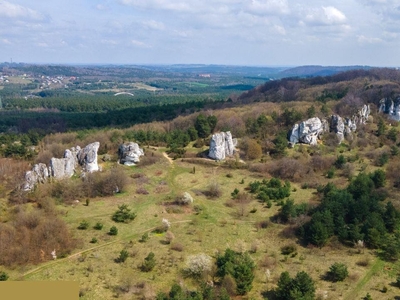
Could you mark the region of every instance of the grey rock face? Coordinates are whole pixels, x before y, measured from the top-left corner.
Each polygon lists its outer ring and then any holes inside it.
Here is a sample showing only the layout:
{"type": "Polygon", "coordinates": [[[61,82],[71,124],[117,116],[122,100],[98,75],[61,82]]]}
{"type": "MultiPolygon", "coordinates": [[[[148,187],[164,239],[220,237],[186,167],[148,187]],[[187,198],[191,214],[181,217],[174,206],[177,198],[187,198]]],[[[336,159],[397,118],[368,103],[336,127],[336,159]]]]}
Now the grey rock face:
{"type": "Polygon", "coordinates": [[[295,124],[291,131],[289,138],[289,142],[293,145],[299,142],[312,145],[316,145],[319,137],[324,131],[326,128],[326,124],[317,117],[315,117],[304,121],[299,124],[295,124]]]}
{"type": "Polygon", "coordinates": [[[25,181],[22,188],[26,191],[32,190],[37,183],[45,183],[49,177],[53,177],[56,179],[71,178],[75,172],[79,163],[86,172],[92,172],[100,170],[97,163],[97,152],[100,145],[97,141],[82,149],[78,146],[75,148],[65,150],[63,158],[51,158],[48,168],[44,163],[36,164],[31,171],[27,171],[25,175],[25,181]]]}
{"type": "Polygon", "coordinates": [[[344,139],[345,126],[342,118],[338,115],[332,115],[331,118],[330,126],[330,130],[335,133],[336,133],[339,143],[340,144],[344,139]]]}
{"type": "Polygon", "coordinates": [[[40,164],[35,164],[32,170],[31,171],[27,171],[25,175],[25,182],[23,186],[23,190],[27,191],[32,190],[37,183],[44,183],[48,180],[49,176],[49,172],[47,166],[42,163],[38,163],[40,164]]]}
{"type": "Polygon", "coordinates": [[[120,145],[118,152],[120,163],[129,166],[134,165],[140,161],[140,156],[144,155],[143,149],[140,148],[138,144],[133,142],[128,142],[130,143],[120,145]]]}
{"type": "Polygon", "coordinates": [[[235,142],[237,145],[237,141],[233,141],[231,133],[229,131],[227,132],[222,132],[214,134],[211,139],[210,143],[210,147],[208,156],[213,159],[218,160],[224,160],[227,156],[231,156],[234,154],[235,150],[235,142]]]}
{"type": "Polygon", "coordinates": [[[389,98],[384,98],[380,100],[379,111],[383,113],[388,114],[391,119],[398,121],[400,121],[400,97],[398,97],[394,100],[393,100],[389,98]]]}
{"type": "Polygon", "coordinates": [[[99,142],[95,142],[88,145],[84,148],[77,151],[77,153],[78,163],[83,167],[84,171],[91,173],[99,170],[99,167],[97,161],[97,154],[100,144],[99,142]]]}

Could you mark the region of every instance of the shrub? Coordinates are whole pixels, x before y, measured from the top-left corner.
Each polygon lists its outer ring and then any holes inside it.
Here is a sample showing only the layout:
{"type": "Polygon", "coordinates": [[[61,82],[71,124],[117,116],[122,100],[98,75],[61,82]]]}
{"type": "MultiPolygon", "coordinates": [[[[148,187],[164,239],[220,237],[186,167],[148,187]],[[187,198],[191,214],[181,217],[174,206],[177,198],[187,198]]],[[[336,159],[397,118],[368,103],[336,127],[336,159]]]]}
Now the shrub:
{"type": "Polygon", "coordinates": [[[123,205],[118,206],[118,210],[113,214],[112,219],[113,221],[118,222],[123,222],[127,223],[135,219],[136,218],[136,214],[133,212],[131,212],[131,211],[126,204],[121,204],[123,205]]]}
{"type": "Polygon", "coordinates": [[[288,255],[293,253],[296,252],[297,248],[296,245],[292,244],[291,244],[289,245],[288,245],[281,247],[281,253],[284,255],[288,255]]]}
{"type": "Polygon", "coordinates": [[[97,222],[93,228],[96,230],[102,230],[103,226],[103,224],[99,222],[97,222]]]}
{"type": "Polygon", "coordinates": [[[219,184],[217,182],[213,182],[209,184],[206,191],[205,192],[206,195],[211,198],[217,198],[222,196],[222,191],[219,184]]]}
{"type": "Polygon", "coordinates": [[[331,265],[327,274],[327,279],[333,282],[342,281],[347,277],[348,277],[348,272],[347,267],[345,264],[339,263],[333,263],[335,264],[331,265]]]}
{"type": "Polygon", "coordinates": [[[202,253],[203,254],[192,255],[187,258],[185,272],[189,275],[194,277],[198,277],[206,273],[207,272],[211,271],[212,267],[212,259],[211,257],[207,255],[202,253]]]}
{"type": "Polygon", "coordinates": [[[79,230],[85,230],[89,228],[89,222],[85,220],[83,220],[78,227],[79,230]]]}
{"type": "Polygon", "coordinates": [[[171,231],[167,231],[169,232],[166,232],[165,236],[165,240],[166,244],[170,244],[175,237],[173,233],[171,231]]]}
{"type": "Polygon", "coordinates": [[[155,266],[156,262],[155,258],[155,254],[152,252],[150,252],[146,258],[144,260],[143,264],[141,266],[141,270],[144,272],[150,272],[155,266]]]}
{"type": "Polygon", "coordinates": [[[118,230],[116,226],[112,226],[110,229],[108,234],[111,235],[113,235],[114,236],[118,234],[118,230]]]}
{"type": "Polygon", "coordinates": [[[275,293],[276,299],[281,300],[286,300],[309,299],[315,299],[315,286],[314,282],[310,276],[306,272],[302,271],[296,274],[295,278],[291,278],[288,271],[281,273],[280,277],[278,281],[278,286],[275,293]]]}
{"type": "Polygon", "coordinates": [[[8,274],[3,271],[1,272],[0,273],[0,281],[7,281],[9,277],[8,274]]]}
{"type": "Polygon", "coordinates": [[[121,263],[125,262],[129,255],[128,251],[124,249],[122,250],[121,251],[119,257],[115,260],[117,263],[121,263]]]}
{"type": "Polygon", "coordinates": [[[174,242],[171,246],[171,249],[175,251],[182,252],[184,250],[184,246],[180,243],[175,242],[175,244],[174,242]]]}
{"type": "Polygon", "coordinates": [[[339,155],[336,160],[334,164],[336,168],[341,169],[343,168],[346,162],[346,158],[342,155],[339,155]]]}
{"type": "Polygon", "coordinates": [[[145,233],[144,233],[139,241],[139,242],[144,243],[148,241],[149,240],[149,236],[147,232],[145,233]]]}
{"type": "Polygon", "coordinates": [[[97,243],[98,241],[96,237],[93,237],[90,242],[91,243],[97,243]]]}

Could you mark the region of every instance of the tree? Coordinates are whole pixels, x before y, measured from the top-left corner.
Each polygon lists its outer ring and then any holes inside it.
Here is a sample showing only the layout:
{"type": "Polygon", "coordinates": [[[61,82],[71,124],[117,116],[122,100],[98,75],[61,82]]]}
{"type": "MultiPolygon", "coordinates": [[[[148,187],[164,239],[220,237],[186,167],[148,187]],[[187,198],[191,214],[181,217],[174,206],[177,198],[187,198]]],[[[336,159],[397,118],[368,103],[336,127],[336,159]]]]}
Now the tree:
{"type": "Polygon", "coordinates": [[[384,121],[381,117],[378,122],[377,136],[381,136],[385,134],[386,130],[386,126],[384,121]]]}
{"type": "Polygon", "coordinates": [[[394,142],[396,142],[397,139],[397,135],[398,133],[396,128],[392,127],[387,134],[387,138],[393,141],[394,142]]]}
{"type": "Polygon", "coordinates": [[[344,279],[348,277],[348,272],[347,267],[345,264],[336,262],[332,265],[331,265],[327,274],[327,279],[333,282],[343,281],[344,279]]]}
{"type": "Polygon", "coordinates": [[[186,266],[185,270],[188,275],[195,277],[199,277],[206,273],[206,272],[210,272],[212,267],[212,258],[206,254],[202,253],[202,254],[193,255],[188,257],[186,262],[186,266]]]}
{"type": "Polygon", "coordinates": [[[125,262],[129,255],[128,251],[124,249],[122,250],[121,251],[119,257],[115,260],[116,262],[121,263],[125,262]]]}
{"type": "Polygon", "coordinates": [[[386,182],[386,173],[381,169],[377,169],[379,170],[374,171],[370,176],[373,182],[374,182],[375,188],[380,188],[384,186],[386,182]]]}
{"type": "Polygon", "coordinates": [[[1,272],[0,273],[0,281],[7,281],[9,277],[8,274],[3,271],[1,272]]]}
{"type": "Polygon", "coordinates": [[[258,144],[256,140],[252,139],[247,139],[243,144],[243,149],[247,158],[248,159],[253,160],[258,159],[261,157],[262,153],[262,149],[260,145],[258,144]]]}
{"type": "Polygon", "coordinates": [[[311,243],[321,248],[325,245],[329,238],[329,236],[326,228],[322,222],[318,221],[311,223],[308,233],[308,237],[311,243]]]}
{"type": "Polygon", "coordinates": [[[203,114],[199,114],[195,121],[195,125],[194,126],[197,131],[199,137],[201,138],[205,138],[209,136],[211,132],[211,128],[207,119],[203,114]]]}
{"type": "Polygon", "coordinates": [[[255,265],[249,254],[246,252],[242,253],[236,252],[228,248],[223,255],[219,255],[216,260],[217,270],[217,276],[223,278],[228,275],[232,276],[235,280],[237,288],[237,292],[239,295],[243,295],[250,291],[252,287],[252,283],[254,279],[254,275],[255,265]]]}
{"type": "Polygon", "coordinates": [[[314,282],[310,276],[306,272],[302,271],[297,273],[294,279],[292,279],[287,271],[282,273],[278,281],[278,286],[275,292],[275,295],[278,300],[313,300],[315,297],[315,286],[314,282]]]}
{"type": "Polygon", "coordinates": [[[116,226],[112,226],[110,229],[108,234],[111,235],[117,235],[118,234],[118,230],[116,226]]]}
{"type": "Polygon", "coordinates": [[[144,272],[150,272],[155,266],[156,262],[155,258],[155,254],[152,252],[150,252],[146,258],[145,258],[143,263],[141,267],[141,270],[144,272]]]}
{"type": "Polygon", "coordinates": [[[118,206],[118,210],[113,214],[112,219],[113,221],[118,222],[123,222],[127,223],[135,219],[136,218],[136,214],[133,212],[131,212],[131,211],[126,204],[121,204],[123,205],[118,206]]]}

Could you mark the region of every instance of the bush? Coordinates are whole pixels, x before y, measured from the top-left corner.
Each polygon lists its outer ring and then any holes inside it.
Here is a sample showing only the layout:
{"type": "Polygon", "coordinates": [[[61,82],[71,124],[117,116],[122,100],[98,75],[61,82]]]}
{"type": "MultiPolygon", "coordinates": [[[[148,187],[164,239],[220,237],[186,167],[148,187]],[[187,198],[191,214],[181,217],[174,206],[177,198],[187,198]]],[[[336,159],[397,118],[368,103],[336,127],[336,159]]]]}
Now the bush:
{"type": "Polygon", "coordinates": [[[78,227],[79,230],[85,230],[89,228],[89,222],[85,220],[83,220],[78,227]]]}
{"type": "Polygon", "coordinates": [[[286,300],[309,299],[315,299],[315,286],[314,282],[310,276],[306,272],[302,271],[296,274],[295,278],[290,278],[288,271],[281,273],[278,283],[278,286],[275,293],[276,299],[281,300],[286,300]]]}
{"type": "Polygon", "coordinates": [[[113,226],[110,228],[110,229],[108,234],[111,235],[115,236],[116,235],[118,234],[118,230],[117,227],[113,226]]]}
{"type": "Polygon", "coordinates": [[[0,273],[0,281],[7,281],[9,277],[8,274],[3,271],[1,272],[0,273]]]}
{"type": "Polygon", "coordinates": [[[327,279],[333,282],[342,281],[346,278],[348,277],[348,273],[347,266],[341,263],[333,263],[335,264],[331,265],[327,274],[327,279]]]}
{"type": "Polygon", "coordinates": [[[98,241],[96,237],[93,237],[90,242],[91,243],[97,243],[98,241]]]}
{"type": "Polygon", "coordinates": [[[217,182],[213,182],[209,184],[206,191],[205,192],[206,196],[210,197],[211,198],[217,198],[222,196],[222,191],[219,184],[217,182]]]}
{"type": "Polygon", "coordinates": [[[281,247],[281,253],[284,255],[288,255],[293,253],[296,252],[297,248],[296,245],[292,244],[291,244],[289,245],[288,245],[281,247]]]}
{"type": "Polygon", "coordinates": [[[113,221],[118,222],[123,222],[127,223],[135,219],[136,218],[136,214],[132,212],[131,211],[126,204],[122,204],[121,206],[118,206],[118,210],[113,214],[112,219],[113,221]]]}
{"type": "Polygon", "coordinates": [[[144,243],[148,241],[149,240],[149,236],[147,232],[145,233],[144,233],[139,241],[139,242],[144,243]]]}
{"type": "Polygon", "coordinates": [[[103,224],[99,222],[97,222],[93,228],[96,230],[102,230],[103,226],[103,224]]]}
{"type": "Polygon", "coordinates": [[[121,251],[119,257],[115,260],[117,263],[121,263],[125,262],[129,255],[128,251],[124,249],[122,250],[121,251]]]}
{"type": "Polygon", "coordinates": [[[155,254],[152,252],[150,252],[146,258],[144,260],[143,264],[141,266],[141,270],[144,272],[150,272],[155,266],[156,262],[155,258],[155,254]]]}
{"type": "Polygon", "coordinates": [[[211,271],[212,267],[212,259],[211,257],[207,255],[202,253],[203,254],[192,255],[187,258],[185,271],[189,276],[198,277],[202,275],[207,272],[211,271]]]}

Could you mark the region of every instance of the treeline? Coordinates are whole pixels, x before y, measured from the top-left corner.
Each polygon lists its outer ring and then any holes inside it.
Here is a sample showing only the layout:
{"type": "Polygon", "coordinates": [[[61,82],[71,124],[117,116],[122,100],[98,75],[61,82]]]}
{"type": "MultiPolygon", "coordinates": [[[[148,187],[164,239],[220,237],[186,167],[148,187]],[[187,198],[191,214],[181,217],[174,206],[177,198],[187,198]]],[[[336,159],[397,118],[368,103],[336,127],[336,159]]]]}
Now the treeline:
{"type": "MultiPolygon", "coordinates": [[[[160,105],[181,104],[198,102],[210,100],[207,96],[201,95],[175,95],[171,96],[167,95],[139,97],[104,95],[77,95],[71,92],[55,90],[49,90],[40,92],[40,98],[32,98],[27,100],[19,98],[4,97],[2,101],[4,110],[26,110],[41,109],[58,110],[62,112],[69,112],[73,113],[86,112],[103,112],[134,108],[152,105],[160,105]]],[[[217,101],[221,101],[223,98],[213,97],[217,101]]]]}
{"type": "Polygon", "coordinates": [[[324,102],[331,100],[340,100],[349,93],[355,94],[365,103],[373,103],[378,104],[379,100],[385,97],[391,97],[395,93],[400,93],[400,71],[395,69],[383,68],[374,68],[369,70],[354,70],[341,73],[331,76],[320,76],[309,78],[286,78],[274,81],[270,81],[251,90],[242,94],[237,101],[243,103],[247,103],[255,101],[283,102],[304,100],[307,89],[311,89],[309,97],[324,102]],[[311,88],[324,85],[326,89],[320,92],[314,92],[311,88]]]}
{"type": "Polygon", "coordinates": [[[190,102],[180,102],[176,101],[180,103],[166,104],[168,103],[152,105],[95,113],[72,112],[70,113],[63,112],[59,113],[49,112],[42,112],[40,113],[27,111],[0,111],[0,132],[7,132],[11,128],[20,133],[26,133],[30,130],[35,130],[45,134],[57,132],[63,132],[82,129],[113,127],[127,127],[135,124],[146,123],[157,121],[166,121],[171,120],[181,115],[185,115],[199,111],[206,108],[215,109],[222,106],[223,101],[206,100],[202,100],[190,102]]]}

